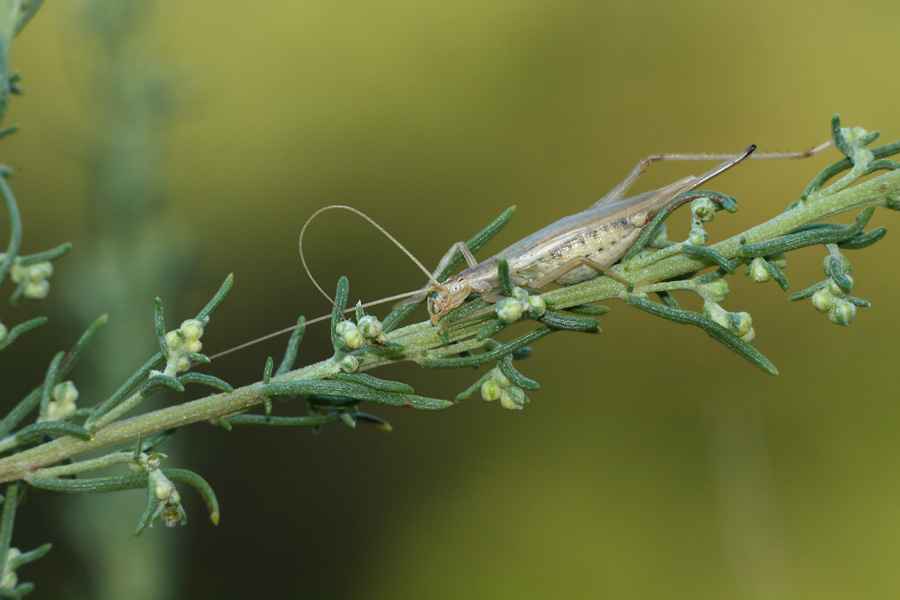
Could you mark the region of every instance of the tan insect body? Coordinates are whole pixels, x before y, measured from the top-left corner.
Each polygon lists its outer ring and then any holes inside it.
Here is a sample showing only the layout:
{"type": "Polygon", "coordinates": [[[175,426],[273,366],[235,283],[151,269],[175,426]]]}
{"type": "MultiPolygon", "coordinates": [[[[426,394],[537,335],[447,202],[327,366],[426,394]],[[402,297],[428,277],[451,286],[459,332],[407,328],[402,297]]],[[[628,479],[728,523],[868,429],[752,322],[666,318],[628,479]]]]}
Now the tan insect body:
{"type": "Polygon", "coordinates": [[[541,288],[553,281],[564,285],[576,283],[601,275],[600,269],[612,266],[623,256],[658,212],[677,196],[695,188],[736,164],[752,152],[752,147],[699,177],[691,176],[659,189],[621,200],[619,198],[627,188],[618,187],[586,210],[559,220],[505,249],[492,258],[473,266],[446,280],[429,303],[432,319],[436,322],[449,311],[461,305],[469,294],[475,292],[484,294],[499,286],[498,265],[500,258],[505,258],[509,265],[511,282],[515,285],[541,288]]]}

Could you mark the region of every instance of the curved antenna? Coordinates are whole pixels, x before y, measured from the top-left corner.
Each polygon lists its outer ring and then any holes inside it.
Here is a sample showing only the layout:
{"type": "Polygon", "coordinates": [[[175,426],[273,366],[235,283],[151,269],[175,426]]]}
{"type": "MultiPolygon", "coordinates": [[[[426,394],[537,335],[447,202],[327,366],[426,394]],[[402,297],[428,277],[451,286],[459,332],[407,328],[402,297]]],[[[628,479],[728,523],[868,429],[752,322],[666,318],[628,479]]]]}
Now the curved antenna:
{"type": "MultiPolygon", "coordinates": [[[[334,306],[335,302],[323,289],[312,274],[306,261],[303,246],[303,240],[307,229],[310,224],[318,215],[329,210],[342,209],[359,215],[375,227],[407,255],[426,275],[437,288],[441,285],[416,257],[394,237],[370,217],[361,211],[352,207],[343,205],[330,205],[315,211],[307,220],[302,227],[299,238],[299,252],[304,271],[317,290],[334,306]]],[[[210,360],[218,358],[256,344],[263,341],[311,324],[331,319],[331,314],[321,316],[303,323],[282,329],[210,356],[210,360]]],[[[363,308],[416,296],[422,294],[422,289],[400,294],[361,304],[363,308]]],[[[344,310],[343,312],[351,312],[356,310],[356,306],[344,310]]]]}
{"type": "MultiPolygon", "coordinates": [[[[329,205],[314,212],[307,220],[301,230],[299,238],[299,253],[303,267],[308,277],[316,288],[331,304],[335,304],[334,300],[324,291],[312,274],[305,258],[303,246],[303,239],[307,228],[316,217],[326,211],[338,209],[346,210],[362,217],[371,224],[391,241],[410,258],[412,262],[420,268],[434,285],[438,287],[442,284],[436,280],[431,272],[426,269],[418,259],[395,238],[374,220],[358,209],[344,205],[329,205]]],[[[415,292],[392,297],[378,302],[386,301],[408,296],[412,296],[421,292],[420,290],[415,292]]]]}

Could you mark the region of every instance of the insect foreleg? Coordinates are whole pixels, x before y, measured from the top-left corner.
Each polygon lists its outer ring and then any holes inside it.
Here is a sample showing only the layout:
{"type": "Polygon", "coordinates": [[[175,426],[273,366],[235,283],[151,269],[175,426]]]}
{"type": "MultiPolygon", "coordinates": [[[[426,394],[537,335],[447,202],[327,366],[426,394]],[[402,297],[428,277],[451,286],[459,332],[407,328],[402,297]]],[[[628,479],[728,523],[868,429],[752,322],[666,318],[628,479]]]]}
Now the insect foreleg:
{"type": "Polygon", "coordinates": [[[447,252],[442,258],[433,274],[434,278],[439,278],[442,272],[447,268],[457,251],[460,252],[469,267],[472,267],[478,264],[474,256],[466,244],[460,241],[453,244],[447,252]]]}

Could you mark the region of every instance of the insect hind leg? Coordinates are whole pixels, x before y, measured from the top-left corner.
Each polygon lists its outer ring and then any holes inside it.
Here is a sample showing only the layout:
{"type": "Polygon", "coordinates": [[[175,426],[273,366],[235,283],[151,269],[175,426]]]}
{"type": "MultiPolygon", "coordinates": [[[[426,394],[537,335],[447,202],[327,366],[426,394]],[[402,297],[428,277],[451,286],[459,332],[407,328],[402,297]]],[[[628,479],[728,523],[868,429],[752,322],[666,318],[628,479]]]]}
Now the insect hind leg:
{"type": "Polygon", "coordinates": [[[631,286],[631,283],[614,272],[610,268],[599,263],[588,257],[580,256],[571,259],[564,264],[554,269],[539,279],[528,282],[530,287],[537,289],[543,288],[550,283],[556,281],[571,271],[581,266],[587,266],[618,281],[627,286],[631,286]]]}
{"type": "MultiPolygon", "coordinates": [[[[704,179],[708,180],[745,158],[757,160],[800,159],[814,156],[832,145],[832,141],[830,140],[806,150],[798,152],[787,152],[757,153],[750,155],[746,152],[740,155],[715,153],[667,153],[647,156],[640,161],[624,179],[602,198],[592,206],[599,206],[613,203],[623,198],[628,191],[636,182],[641,175],[655,162],[670,161],[704,161],[736,159],[735,161],[713,175],[704,179]]],[[[703,184],[702,180],[697,185],[703,184]]]]}

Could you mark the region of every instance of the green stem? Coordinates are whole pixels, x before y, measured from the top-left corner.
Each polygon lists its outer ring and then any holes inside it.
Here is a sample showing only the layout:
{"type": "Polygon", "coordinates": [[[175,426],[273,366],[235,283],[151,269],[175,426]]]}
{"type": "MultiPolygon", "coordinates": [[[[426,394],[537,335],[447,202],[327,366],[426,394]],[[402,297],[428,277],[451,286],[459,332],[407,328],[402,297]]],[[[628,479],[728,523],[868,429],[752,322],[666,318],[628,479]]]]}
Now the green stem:
{"type": "MultiPolygon", "coordinates": [[[[71,437],[61,438],[0,459],[0,482],[22,479],[28,472],[52,465],[87,452],[130,441],[140,436],[146,437],[160,431],[202,421],[215,421],[220,418],[244,411],[263,402],[262,383],[255,383],[227,393],[219,394],[112,423],[96,431],[91,439],[83,440],[71,437]]],[[[367,351],[361,356],[360,369],[365,370],[400,360],[420,360],[427,351],[445,344],[435,328],[428,322],[396,330],[390,336],[391,341],[400,341],[408,349],[400,355],[384,356],[374,351],[367,351]]],[[[323,379],[340,371],[339,362],[332,358],[272,379],[273,382],[307,379],[323,379]]],[[[448,333],[451,341],[474,335],[481,326],[474,320],[460,326],[455,326],[452,334],[448,333]]]]}
{"type": "MultiPolygon", "coordinates": [[[[0,459],[0,482],[22,479],[30,471],[55,464],[86,452],[125,442],[160,431],[201,421],[212,421],[241,412],[263,402],[262,383],[257,383],[239,389],[112,423],[98,430],[90,440],[64,437],[0,459]]],[[[815,194],[795,208],[741,234],[711,247],[727,258],[737,258],[741,245],[769,240],[841,212],[872,205],[893,205],[900,196],[900,169],[837,193],[815,194]]],[[[360,369],[365,370],[401,360],[422,361],[484,344],[470,341],[492,317],[492,313],[451,325],[441,332],[427,321],[390,332],[387,340],[403,345],[403,352],[387,354],[373,349],[359,352],[360,369]],[[450,347],[447,342],[465,341],[450,347]]],[[[598,277],[579,284],[548,292],[543,296],[553,308],[565,308],[620,296],[624,289],[622,284],[608,277],[598,277]]],[[[675,256],[626,274],[620,265],[614,269],[636,284],[663,281],[709,267],[708,262],[684,256],[675,256]]],[[[272,379],[273,382],[303,379],[324,379],[340,371],[338,361],[332,358],[272,379]]]]}

